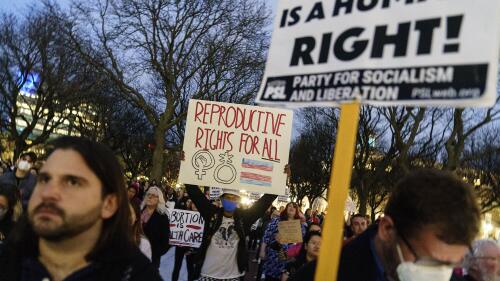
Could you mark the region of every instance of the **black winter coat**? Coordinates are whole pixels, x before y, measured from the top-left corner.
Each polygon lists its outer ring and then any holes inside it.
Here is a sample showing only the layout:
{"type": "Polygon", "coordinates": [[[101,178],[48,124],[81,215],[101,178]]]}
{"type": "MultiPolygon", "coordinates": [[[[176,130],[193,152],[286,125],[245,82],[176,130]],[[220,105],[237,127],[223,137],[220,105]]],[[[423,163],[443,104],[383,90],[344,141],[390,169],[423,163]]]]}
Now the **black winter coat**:
{"type": "Polygon", "coordinates": [[[170,246],[169,244],[170,230],[169,220],[167,215],[161,214],[155,210],[155,211],[151,216],[147,223],[143,224],[143,230],[145,235],[148,239],[151,245],[152,253],[152,262],[155,267],[159,268],[161,256],[163,256],[168,250],[170,246]]]}
{"type": "MultiPolygon", "coordinates": [[[[373,255],[371,250],[370,241],[376,235],[377,227],[372,226],[345,246],[342,249],[337,278],[338,281],[377,281],[378,273],[373,255]]],[[[313,261],[305,265],[299,269],[291,281],[313,281],[315,272],[316,271],[317,261],[313,261]]]]}
{"type": "MultiPolygon", "coordinates": [[[[140,281],[146,280],[151,281],[158,281],[162,280],[157,269],[153,267],[149,260],[140,251],[131,241],[130,244],[117,247],[110,241],[108,248],[102,250],[95,260],[90,260],[90,265],[81,270],[78,270],[69,276],[72,281],[140,281]]],[[[38,239],[27,224],[27,220],[24,217],[18,224],[12,234],[4,245],[0,258],[0,281],[33,281],[46,280],[43,278],[50,278],[49,274],[42,264],[38,260],[38,239]]]]}

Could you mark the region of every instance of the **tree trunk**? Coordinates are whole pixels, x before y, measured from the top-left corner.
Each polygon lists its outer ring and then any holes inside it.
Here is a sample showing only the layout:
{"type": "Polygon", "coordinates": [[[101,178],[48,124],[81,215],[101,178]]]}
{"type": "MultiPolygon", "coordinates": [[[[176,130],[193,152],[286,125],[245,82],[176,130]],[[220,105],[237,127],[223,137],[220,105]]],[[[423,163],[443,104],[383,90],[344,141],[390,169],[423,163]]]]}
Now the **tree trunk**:
{"type": "Polygon", "coordinates": [[[15,163],[21,154],[22,153],[24,152],[27,146],[25,141],[22,139],[18,138],[15,142],[14,153],[13,160],[12,158],[12,163],[15,163]]]}
{"type": "Polygon", "coordinates": [[[151,178],[156,180],[157,182],[161,181],[164,170],[164,155],[165,137],[166,129],[161,126],[157,126],[154,130],[155,130],[154,137],[155,143],[155,147],[153,153],[153,160],[152,165],[151,178]]]}
{"type": "Polygon", "coordinates": [[[313,208],[313,204],[316,199],[316,197],[309,197],[308,195],[309,205],[311,209],[313,208]]]}
{"type": "Polygon", "coordinates": [[[375,209],[373,208],[371,208],[371,222],[372,224],[375,220],[376,212],[375,214],[375,209]]]}
{"type": "Polygon", "coordinates": [[[463,121],[462,116],[464,109],[455,109],[454,112],[453,126],[453,130],[445,144],[446,149],[448,158],[446,162],[445,169],[451,171],[456,171],[459,167],[460,157],[463,152],[464,142],[464,125],[463,121]]]}
{"type": "Polygon", "coordinates": [[[360,190],[358,191],[359,209],[359,214],[366,215],[367,211],[367,202],[368,200],[366,194],[360,190]],[[359,192],[360,191],[362,192],[359,192]]]}

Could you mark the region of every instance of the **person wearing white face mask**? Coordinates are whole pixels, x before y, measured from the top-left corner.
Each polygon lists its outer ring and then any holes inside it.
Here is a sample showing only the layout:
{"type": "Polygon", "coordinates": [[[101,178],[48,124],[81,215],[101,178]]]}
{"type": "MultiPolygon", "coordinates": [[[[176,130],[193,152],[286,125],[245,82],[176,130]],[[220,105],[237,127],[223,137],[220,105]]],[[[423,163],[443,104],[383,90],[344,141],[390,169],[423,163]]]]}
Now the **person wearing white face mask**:
{"type": "Polygon", "coordinates": [[[0,181],[8,183],[16,186],[20,196],[23,209],[26,209],[28,202],[35,187],[36,183],[36,176],[31,173],[30,171],[37,159],[36,153],[31,152],[26,152],[21,154],[19,158],[16,162],[16,168],[11,172],[6,173],[0,177],[0,181]]]}
{"type": "MultiPolygon", "coordinates": [[[[480,212],[471,186],[449,172],[427,169],[423,169],[410,173],[399,182],[393,190],[385,209],[385,214],[380,220],[379,225],[373,225],[342,249],[337,281],[449,281],[452,276],[453,268],[459,264],[479,231],[480,212]]],[[[305,278],[301,281],[313,280],[315,264],[310,264],[302,269],[310,272],[310,279],[305,278]]]]}
{"type": "Polygon", "coordinates": [[[494,240],[488,239],[484,239],[475,241],[472,246],[472,251],[468,253],[463,263],[464,269],[467,273],[464,277],[464,281],[500,281],[500,244],[494,240]]]}

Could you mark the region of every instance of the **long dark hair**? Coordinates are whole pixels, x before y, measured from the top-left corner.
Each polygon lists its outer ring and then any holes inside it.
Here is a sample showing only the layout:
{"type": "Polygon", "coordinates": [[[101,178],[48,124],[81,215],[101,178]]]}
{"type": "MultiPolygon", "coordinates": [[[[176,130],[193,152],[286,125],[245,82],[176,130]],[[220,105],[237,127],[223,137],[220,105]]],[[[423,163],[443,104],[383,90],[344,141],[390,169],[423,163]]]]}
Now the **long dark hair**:
{"type": "Polygon", "coordinates": [[[312,237],[317,236],[321,237],[321,233],[317,231],[311,231],[306,234],[303,240],[303,245],[302,243],[301,249],[297,258],[297,260],[305,262],[307,262],[307,254],[306,247],[312,237]]]}
{"type": "Polygon", "coordinates": [[[100,236],[96,244],[86,257],[89,260],[96,260],[108,250],[129,249],[133,245],[130,233],[130,215],[129,202],[125,185],[124,174],[120,165],[113,152],[107,146],[89,140],[84,138],[66,136],[57,139],[49,144],[50,151],[49,155],[58,149],[66,149],[73,150],[79,153],[85,161],[87,165],[96,175],[100,180],[102,184],[102,199],[109,195],[115,195],[117,199],[117,203],[118,207],[116,213],[110,218],[103,221],[103,225],[100,236]]]}
{"type": "Polygon", "coordinates": [[[3,219],[3,221],[8,221],[12,222],[14,219],[14,209],[19,200],[18,192],[16,186],[10,183],[6,182],[0,181],[0,196],[4,196],[7,200],[8,204],[8,209],[3,219]]]}
{"type": "Polygon", "coordinates": [[[141,214],[140,209],[138,205],[131,203],[128,205],[133,209],[135,216],[136,220],[133,222],[132,227],[132,237],[134,242],[136,246],[139,246],[141,241],[141,237],[144,236],[143,227],[142,229],[141,214]]]}
{"type": "MultiPolygon", "coordinates": [[[[102,184],[102,199],[109,195],[115,195],[117,202],[117,210],[113,216],[103,221],[101,233],[93,249],[87,255],[85,259],[95,261],[108,258],[111,252],[114,256],[124,256],[128,255],[134,246],[131,233],[130,218],[130,211],[123,173],[120,165],[117,159],[109,148],[103,145],[84,138],[65,136],[54,140],[48,144],[47,149],[48,153],[47,157],[57,150],[72,150],[77,152],[84,160],[86,164],[94,173],[98,177],[102,184]]],[[[25,255],[35,256],[38,251],[38,237],[34,232],[25,215],[20,222],[16,232],[18,237],[13,239],[13,246],[18,256],[25,255]]]]}

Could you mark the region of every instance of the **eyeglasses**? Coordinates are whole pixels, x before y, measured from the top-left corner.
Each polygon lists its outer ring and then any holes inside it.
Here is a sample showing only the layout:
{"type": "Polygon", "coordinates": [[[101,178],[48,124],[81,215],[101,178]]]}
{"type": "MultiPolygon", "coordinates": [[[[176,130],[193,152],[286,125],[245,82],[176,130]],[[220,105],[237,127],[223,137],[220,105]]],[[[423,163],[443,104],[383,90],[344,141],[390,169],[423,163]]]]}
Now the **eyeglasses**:
{"type": "Polygon", "coordinates": [[[459,264],[437,260],[433,258],[429,257],[420,257],[416,252],[404,235],[402,235],[400,231],[398,231],[399,235],[404,243],[408,248],[416,259],[414,263],[420,265],[432,267],[445,266],[449,267],[454,268],[459,266],[459,264]]]}
{"type": "Polygon", "coordinates": [[[493,262],[500,263],[500,257],[483,256],[474,256],[473,258],[477,260],[484,260],[488,262],[493,262]]]}

